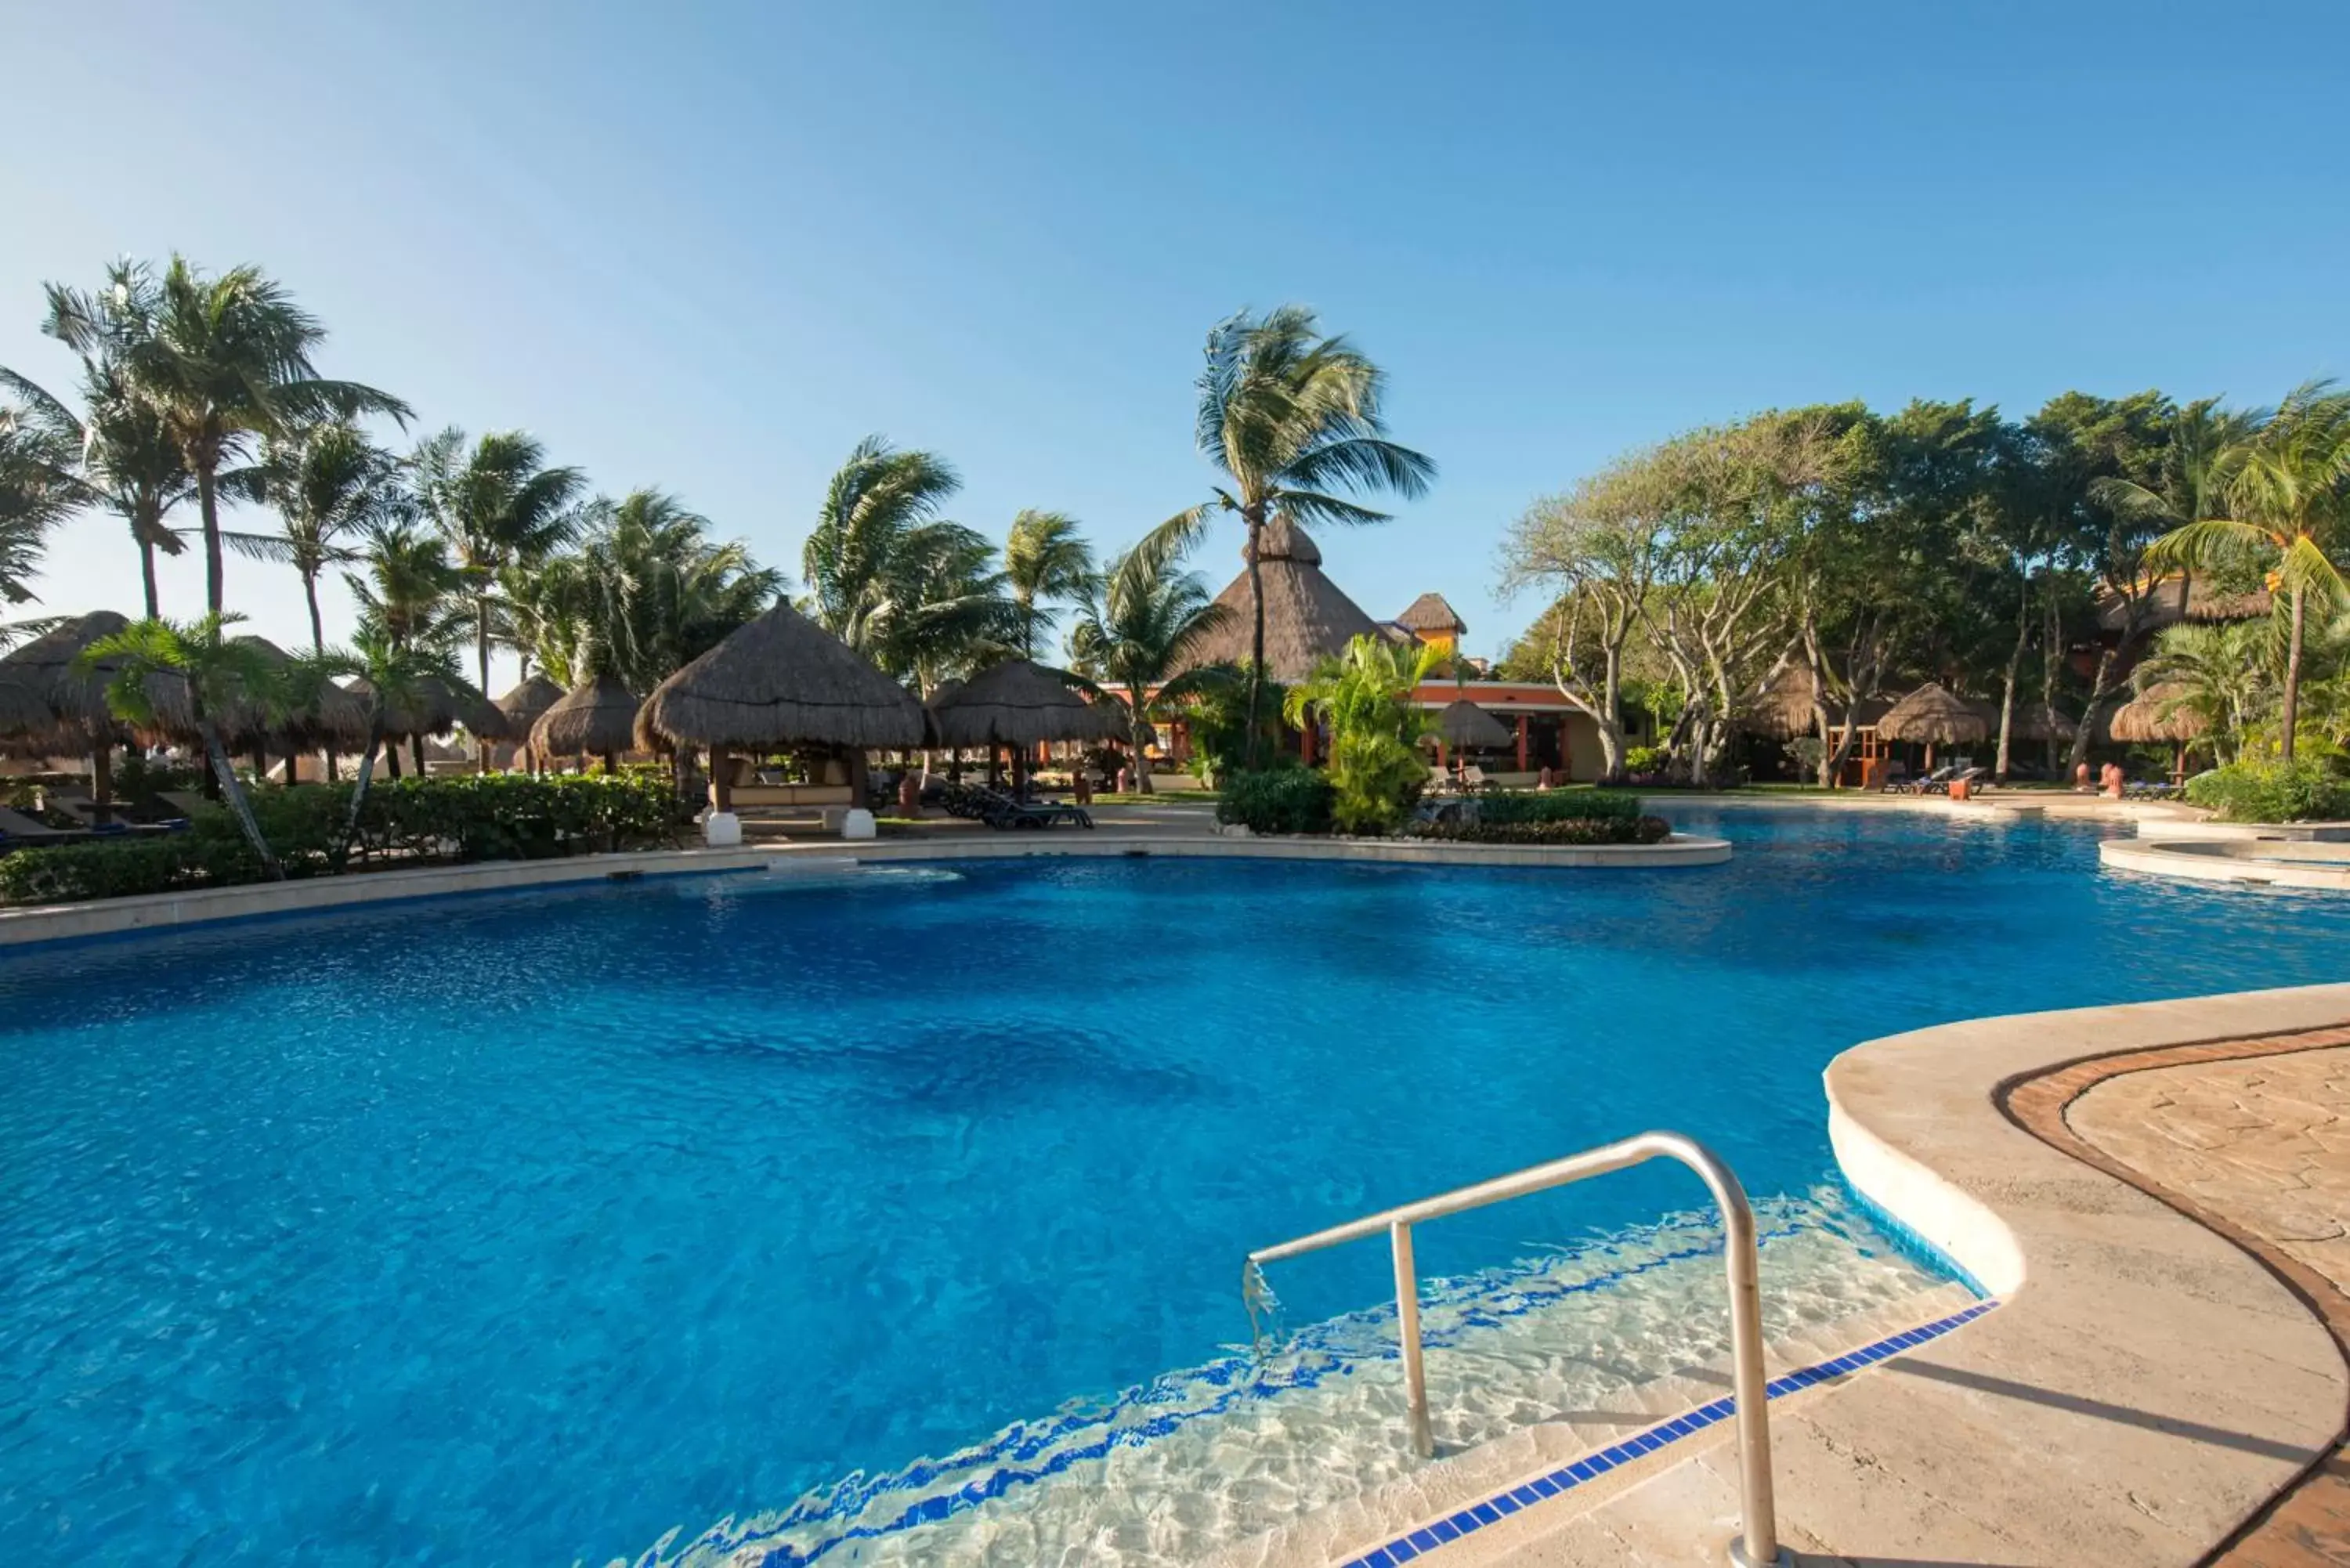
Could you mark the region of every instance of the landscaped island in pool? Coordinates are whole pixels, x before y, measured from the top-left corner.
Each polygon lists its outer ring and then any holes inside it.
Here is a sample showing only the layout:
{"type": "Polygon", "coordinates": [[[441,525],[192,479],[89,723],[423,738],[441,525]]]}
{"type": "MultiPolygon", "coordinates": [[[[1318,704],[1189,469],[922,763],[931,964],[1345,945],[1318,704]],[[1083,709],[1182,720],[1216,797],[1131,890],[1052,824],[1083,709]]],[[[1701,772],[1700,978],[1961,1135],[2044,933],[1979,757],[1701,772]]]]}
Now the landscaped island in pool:
{"type": "MultiPolygon", "coordinates": [[[[1274,1270],[1290,1349],[1253,1366],[1238,1278],[1250,1247],[1653,1126],[1707,1139],[1765,1202],[1764,1280],[1783,1323],[1934,1286],[1835,1196],[1817,1080],[1825,1060],[1855,1041],[1954,1017],[2350,976],[2350,911],[2337,899],[2098,876],[2095,829],[1802,812],[1677,814],[1676,826],[1737,839],[1738,859],[1705,871],[1575,873],[1166,859],[987,863],[827,888],[755,875],[454,900],[0,956],[0,1536],[33,1561],[562,1563],[679,1552],[726,1516],[707,1550],[780,1544],[785,1560],[917,1559],[899,1525],[1035,1489],[1116,1449],[1168,1458],[1162,1483],[1199,1493],[1198,1517],[1125,1556],[1195,1548],[1315,1501],[1270,1449],[1224,1492],[1200,1488],[1274,1428],[1247,1411],[1291,1409],[1290,1439],[1345,1431],[1354,1370],[1382,1355],[1386,1259],[1371,1247],[1274,1270]]],[[[1456,1442],[1709,1349],[1721,1326],[1702,1227],[1694,1181],[1648,1168],[1426,1228],[1419,1261],[1432,1283],[1430,1386],[1456,1442]]],[[[1400,1444],[1357,1431],[1366,1465],[1400,1444]]]]}

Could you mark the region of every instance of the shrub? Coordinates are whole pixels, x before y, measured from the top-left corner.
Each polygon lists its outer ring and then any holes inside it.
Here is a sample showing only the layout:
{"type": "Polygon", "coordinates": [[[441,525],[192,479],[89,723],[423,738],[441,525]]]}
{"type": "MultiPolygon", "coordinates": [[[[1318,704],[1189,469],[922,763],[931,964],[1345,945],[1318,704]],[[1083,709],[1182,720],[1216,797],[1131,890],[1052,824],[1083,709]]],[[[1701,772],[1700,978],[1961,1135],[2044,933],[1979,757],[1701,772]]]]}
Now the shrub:
{"type": "Polygon", "coordinates": [[[1220,823],[1243,826],[1258,834],[1325,834],[1332,830],[1336,791],[1326,776],[1303,766],[1233,774],[1226,777],[1215,814],[1220,823]]]}
{"type": "Polygon", "coordinates": [[[1499,822],[1479,820],[1425,825],[1414,836],[1438,841],[1472,843],[1568,846],[1648,844],[1660,843],[1671,835],[1670,826],[1664,818],[1633,814],[1499,822]]]}
{"type": "Polygon", "coordinates": [[[1667,771],[1670,761],[1669,749],[1661,746],[1645,745],[1630,747],[1625,753],[1623,764],[1627,774],[1649,775],[1660,774],[1667,771]]]}
{"type": "Polygon", "coordinates": [[[2324,759],[2297,757],[2291,764],[2274,761],[2248,761],[2228,764],[2189,779],[2186,789],[2190,803],[2214,810],[2222,820],[2243,822],[2283,822],[2350,817],[2350,780],[2334,772],[2324,759]]]}
{"type": "MultiPolygon", "coordinates": [[[[663,775],[641,774],[532,777],[506,774],[431,777],[373,784],[363,805],[354,862],[530,858],[677,842],[679,826],[691,816],[663,775]]],[[[11,902],[47,902],[161,892],[178,887],[227,886],[261,880],[260,862],[227,808],[209,805],[192,815],[186,834],[25,849],[0,857],[0,898],[11,902]]],[[[338,867],[351,786],[309,784],[247,792],[255,818],[289,878],[332,874],[338,867]]]]}
{"type": "Polygon", "coordinates": [[[1638,796],[1627,793],[1575,790],[1542,792],[1508,792],[1480,795],[1475,802],[1476,820],[1490,825],[1511,825],[1579,820],[1638,818],[1640,815],[1638,796]]]}

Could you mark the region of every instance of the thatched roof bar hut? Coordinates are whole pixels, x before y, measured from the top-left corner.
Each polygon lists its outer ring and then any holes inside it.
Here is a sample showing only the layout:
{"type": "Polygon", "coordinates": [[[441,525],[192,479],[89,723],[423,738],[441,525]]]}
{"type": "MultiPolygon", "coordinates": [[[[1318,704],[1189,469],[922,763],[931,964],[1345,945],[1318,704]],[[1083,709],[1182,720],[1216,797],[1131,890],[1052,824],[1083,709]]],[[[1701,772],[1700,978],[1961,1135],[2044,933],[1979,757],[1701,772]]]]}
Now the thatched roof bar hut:
{"type": "Polygon", "coordinates": [[[636,720],[641,702],[617,676],[606,674],[578,685],[546,710],[529,731],[529,744],[543,757],[597,755],[604,758],[608,771],[615,765],[618,754],[635,744],[636,720]]]}
{"type": "Polygon", "coordinates": [[[2181,682],[2164,682],[2154,685],[2113,711],[2104,727],[2110,740],[2126,743],[2168,742],[2180,745],[2207,734],[2210,725],[2206,716],[2181,704],[2189,691],[2181,682]]]}
{"type": "Polygon", "coordinates": [[[635,737],[646,750],[660,744],[708,747],[713,752],[712,774],[720,808],[726,806],[725,772],[714,754],[731,750],[758,753],[796,744],[830,745],[847,750],[853,791],[862,799],[867,750],[923,745],[927,722],[923,708],[910,692],[831,634],[785,603],[781,602],[660,682],[639,711],[635,737]]]}
{"type": "Polygon", "coordinates": [[[1003,744],[1024,747],[1049,742],[1092,742],[1125,739],[1128,728],[1122,710],[1112,704],[1089,701],[1064,671],[1017,658],[990,667],[931,702],[933,727],[939,744],[953,747],[1003,744]]]}
{"type": "MultiPolygon", "coordinates": [[[[1304,680],[1325,658],[1339,654],[1357,635],[1387,636],[1381,625],[1353,601],[1321,569],[1322,553],[1304,529],[1278,514],[1262,528],[1256,563],[1263,587],[1266,673],[1284,684],[1304,680]]],[[[1186,668],[1219,663],[1244,664],[1252,658],[1254,608],[1249,576],[1244,569],[1216,598],[1229,611],[1222,625],[1194,641],[1183,659],[1186,668]]]]}

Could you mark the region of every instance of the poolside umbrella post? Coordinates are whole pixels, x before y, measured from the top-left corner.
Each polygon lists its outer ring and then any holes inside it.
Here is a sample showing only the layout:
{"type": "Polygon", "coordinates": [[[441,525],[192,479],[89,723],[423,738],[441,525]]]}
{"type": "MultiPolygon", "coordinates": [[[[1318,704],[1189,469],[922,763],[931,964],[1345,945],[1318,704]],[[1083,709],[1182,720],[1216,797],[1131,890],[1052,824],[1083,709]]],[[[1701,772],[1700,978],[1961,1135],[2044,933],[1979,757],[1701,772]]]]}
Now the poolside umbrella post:
{"type": "Polygon", "coordinates": [[[1929,682],[1899,699],[1876,723],[1878,737],[1898,742],[1922,742],[1926,748],[1925,767],[1931,772],[1937,744],[1973,743],[1984,740],[1989,731],[1981,716],[1939,682],[1929,682]]]}

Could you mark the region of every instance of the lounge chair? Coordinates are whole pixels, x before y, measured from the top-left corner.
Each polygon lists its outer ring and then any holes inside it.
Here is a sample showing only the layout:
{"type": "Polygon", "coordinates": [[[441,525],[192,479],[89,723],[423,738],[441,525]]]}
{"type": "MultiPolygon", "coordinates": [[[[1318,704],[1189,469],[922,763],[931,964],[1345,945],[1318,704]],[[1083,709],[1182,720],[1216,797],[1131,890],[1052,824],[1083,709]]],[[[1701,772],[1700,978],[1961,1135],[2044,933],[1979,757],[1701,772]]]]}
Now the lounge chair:
{"type": "Polygon", "coordinates": [[[54,828],[11,808],[0,807],[0,849],[45,845],[57,845],[86,841],[91,835],[88,830],[54,828]]]}
{"type": "Polygon", "coordinates": [[[994,829],[1023,827],[1045,828],[1063,822],[1091,830],[1095,825],[1088,813],[1080,807],[1055,802],[1024,801],[986,788],[972,788],[984,812],[980,819],[994,829]]]}

